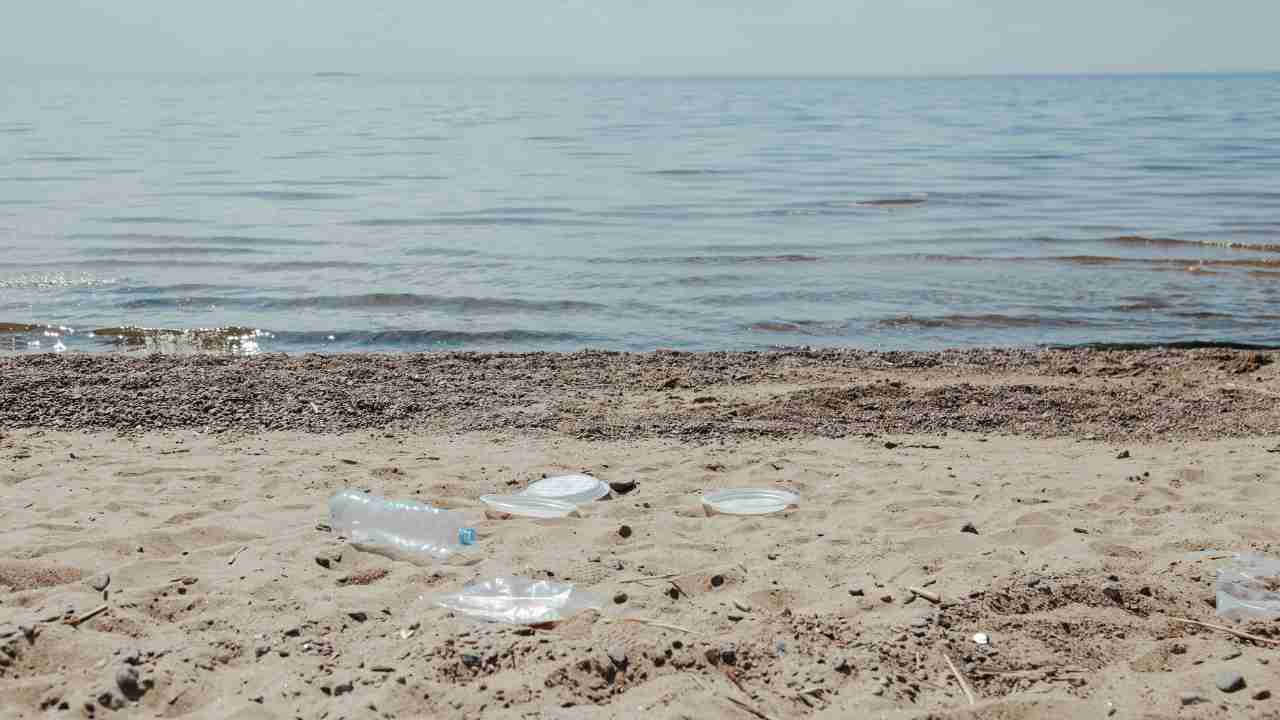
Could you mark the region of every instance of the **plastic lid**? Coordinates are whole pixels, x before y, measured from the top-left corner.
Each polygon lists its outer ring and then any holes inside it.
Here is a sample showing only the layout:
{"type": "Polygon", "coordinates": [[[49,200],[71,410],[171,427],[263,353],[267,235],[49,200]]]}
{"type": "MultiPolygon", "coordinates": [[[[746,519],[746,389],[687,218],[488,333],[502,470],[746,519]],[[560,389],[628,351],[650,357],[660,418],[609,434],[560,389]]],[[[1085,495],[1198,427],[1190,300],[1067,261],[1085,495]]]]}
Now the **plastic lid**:
{"type": "Polygon", "coordinates": [[[592,476],[581,474],[571,474],[542,479],[531,483],[523,494],[527,496],[553,499],[576,504],[590,503],[607,495],[610,490],[607,484],[592,476]]]}
{"type": "Polygon", "coordinates": [[[789,491],[772,489],[729,489],[703,492],[702,504],[710,511],[716,513],[738,515],[759,515],[779,512],[798,505],[800,496],[789,491]]]}
{"type": "Polygon", "coordinates": [[[479,498],[487,507],[487,512],[510,516],[519,516],[537,518],[555,518],[568,516],[577,510],[577,505],[555,499],[524,495],[484,495],[479,498]]]}

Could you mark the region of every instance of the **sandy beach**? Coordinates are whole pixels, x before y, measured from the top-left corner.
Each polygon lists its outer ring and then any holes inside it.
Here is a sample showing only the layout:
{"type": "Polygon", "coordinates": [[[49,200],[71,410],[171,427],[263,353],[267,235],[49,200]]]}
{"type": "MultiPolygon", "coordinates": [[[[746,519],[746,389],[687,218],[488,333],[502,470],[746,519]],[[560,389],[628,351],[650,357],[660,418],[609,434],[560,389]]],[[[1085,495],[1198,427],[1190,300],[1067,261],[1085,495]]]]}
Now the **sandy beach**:
{"type": "Polygon", "coordinates": [[[222,357],[32,356],[0,362],[0,716],[261,718],[470,717],[838,718],[1280,717],[1280,623],[1223,621],[1213,608],[1215,571],[1241,550],[1280,556],[1280,366],[1273,353],[1208,348],[1183,350],[1001,350],[924,353],[788,350],[768,353],[472,354],[222,357]],[[480,541],[448,563],[414,565],[359,551],[327,527],[326,499],[345,486],[455,508],[473,517],[480,541]],[[433,605],[433,596],[504,573],[565,581],[600,598],[601,607],[550,627],[481,624],[433,605]],[[479,495],[517,492],[538,477],[588,471],[620,490],[565,520],[485,519],[479,495]],[[705,516],[698,500],[703,489],[776,486],[800,493],[798,509],[761,517],[705,516]],[[1184,622],[1222,624],[1255,640],[1184,622]]]}

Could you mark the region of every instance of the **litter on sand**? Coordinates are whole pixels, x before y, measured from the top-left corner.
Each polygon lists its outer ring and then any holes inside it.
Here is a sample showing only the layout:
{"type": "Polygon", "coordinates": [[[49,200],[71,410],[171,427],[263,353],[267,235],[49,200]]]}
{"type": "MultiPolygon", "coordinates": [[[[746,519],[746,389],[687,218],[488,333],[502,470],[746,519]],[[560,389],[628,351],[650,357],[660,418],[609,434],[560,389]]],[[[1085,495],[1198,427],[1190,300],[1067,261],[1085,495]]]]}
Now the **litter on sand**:
{"type": "Polygon", "coordinates": [[[721,514],[736,515],[761,515],[779,512],[799,506],[799,495],[788,491],[773,489],[728,489],[703,492],[702,505],[707,515],[721,514]]]}
{"type": "Polygon", "coordinates": [[[434,604],[464,615],[488,621],[522,625],[534,625],[564,620],[583,610],[602,608],[602,603],[592,594],[575,589],[574,584],[509,576],[502,576],[466,585],[461,591],[437,596],[434,600],[434,604]]]}

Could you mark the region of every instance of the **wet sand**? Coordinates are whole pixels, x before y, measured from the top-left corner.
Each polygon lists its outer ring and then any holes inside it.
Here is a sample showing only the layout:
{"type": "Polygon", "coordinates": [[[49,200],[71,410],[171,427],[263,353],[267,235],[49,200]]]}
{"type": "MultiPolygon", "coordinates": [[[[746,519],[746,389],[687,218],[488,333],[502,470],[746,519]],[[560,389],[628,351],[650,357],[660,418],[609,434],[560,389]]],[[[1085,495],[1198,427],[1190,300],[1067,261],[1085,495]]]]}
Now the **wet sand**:
{"type": "MultiPolygon", "coordinates": [[[[1237,549],[1280,554],[1280,371],[1269,355],[1207,348],[1193,351],[874,353],[476,355],[219,358],[40,357],[0,360],[0,694],[4,716],[31,717],[749,717],[1275,717],[1280,711],[1280,657],[1272,647],[1173,620],[1219,622],[1212,607],[1214,571],[1237,549]],[[343,486],[431,501],[473,517],[481,541],[456,562],[416,566],[356,550],[324,526],[326,497],[343,486]],[[430,595],[505,573],[567,581],[600,597],[603,607],[552,627],[531,629],[476,623],[433,606],[430,595]],[[581,471],[636,486],[564,520],[484,519],[478,496],[516,491],[545,474],[581,471]],[[757,518],[705,517],[697,499],[704,488],[779,486],[801,494],[798,510],[757,518]],[[1246,687],[1226,693],[1216,684],[1235,671],[1246,687]],[[947,659],[972,687],[971,707],[947,659]]],[[[1280,640],[1276,621],[1254,621],[1238,629],[1280,640]]]]}

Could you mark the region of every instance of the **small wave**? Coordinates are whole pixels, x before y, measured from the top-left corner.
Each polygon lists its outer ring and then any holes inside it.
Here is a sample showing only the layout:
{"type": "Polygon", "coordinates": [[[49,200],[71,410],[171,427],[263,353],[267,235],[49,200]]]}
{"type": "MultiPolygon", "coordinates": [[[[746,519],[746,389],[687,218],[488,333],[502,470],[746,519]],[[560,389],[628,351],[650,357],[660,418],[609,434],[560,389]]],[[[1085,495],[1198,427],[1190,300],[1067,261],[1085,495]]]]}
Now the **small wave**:
{"type": "Polygon", "coordinates": [[[207,221],[193,218],[184,218],[165,216],[115,216],[103,219],[105,222],[117,224],[202,224],[207,221]]]}
{"type": "Polygon", "coordinates": [[[102,278],[86,273],[78,273],[54,272],[52,273],[27,273],[5,278],[0,278],[0,289],[38,289],[42,290],[53,289],[94,288],[114,285],[119,281],[115,278],[102,278]]]}
{"type": "Polygon", "coordinates": [[[886,198],[857,201],[856,205],[875,207],[899,207],[914,206],[924,204],[928,201],[928,196],[913,196],[902,198],[886,198]]]}
{"type": "Polygon", "coordinates": [[[41,154],[37,155],[29,155],[19,159],[27,162],[44,163],[91,163],[110,162],[109,158],[94,156],[86,156],[70,154],[41,154]]]}
{"type": "Polygon", "coordinates": [[[1013,316],[998,314],[956,314],[943,316],[923,317],[907,315],[881,319],[875,323],[878,327],[889,328],[956,329],[961,328],[1026,328],[1049,327],[1077,327],[1091,324],[1080,320],[1065,318],[1050,318],[1031,316],[1013,316]]]}
{"type": "Polygon", "coordinates": [[[296,239],[230,235],[197,236],[139,233],[77,233],[67,235],[67,239],[84,240],[102,240],[151,244],[179,245],[194,244],[214,245],[241,248],[268,247],[296,247],[322,245],[326,243],[318,241],[296,239]]]}
{"type": "Polygon", "coordinates": [[[315,149],[313,150],[300,151],[267,156],[266,159],[271,160],[305,160],[325,158],[331,156],[333,152],[326,150],[315,149]]]}
{"type": "Polygon", "coordinates": [[[499,214],[490,216],[476,215],[449,215],[424,218],[371,218],[352,221],[348,225],[371,227],[457,226],[461,227],[472,226],[478,227],[493,226],[554,226],[577,227],[598,227],[607,225],[607,223],[596,221],[523,215],[511,215],[499,214]]]}
{"type": "Polygon", "coordinates": [[[784,333],[810,335],[827,335],[844,334],[850,329],[850,323],[843,321],[798,320],[800,321],[767,321],[752,323],[745,329],[755,332],[784,333]]]}
{"type": "Polygon", "coordinates": [[[220,194],[226,197],[236,197],[272,201],[313,201],[347,199],[353,196],[348,194],[321,192],[262,190],[255,191],[231,192],[220,194]]]}
{"type": "Polygon", "coordinates": [[[268,308],[371,309],[425,308],[447,310],[462,314],[482,314],[512,312],[580,312],[600,310],[606,306],[591,302],[571,300],[528,300],[508,298],[457,296],[442,296],[408,293],[368,293],[370,294],[321,296],[264,300],[261,305],[268,308]]]}
{"type": "Polygon", "coordinates": [[[1213,247],[1237,250],[1265,252],[1280,252],[1280,244],[1258,243],[1249,243],[1232,241],[1188,240],[1169,238],[1151,238],[1143,236],[1121,236],[1105,238],[1103,242],[1107,244],[1176,247],[1213,247]]]}
{"type": "Polygon", "coordinates": [[[582,137],[554,135],[535,135],[524,138],[526,141],[535,142],[569,143],[583,141],[582,137]]]}
{"type": "Polygon", "coordinates": [[[709,168],[673,168],[642,172],[642,174],[651,175],[661,177],[674,177],[678,178],[728,176],[741,174],[740,172],[721,169],[709,168]]]}
{"type": "Polygon", "coordinates": [[[367,347],[409,349],[429,348],[435,346],[463,347],[479,345],[523,344],[536,345],[555,342],[562,343],[577,343],[583,345],[603,342],[604,338],[565,332],[552,332],[512,329],[488,331],[415,330],[354,331],[311,331],[301,332],[283,331],[270,334],[277,340],[290,345],[306,347],[329,346],[362,348],[367,347]]]}
{"type": "Polygon", "coordinates": [[[253,272],[262,272],[316,270],[351,270],[376,268],[379,264],[366,262],[337,260],[327,261],[284,260],[282,261],[244,263],[237,266],[242,270],[253,272]]]}
{"type": "Polygon", "coordinates": [[[93,255],[110,256],[114,258],[121,256],[146,256],[169,257],[232,255],[258,254],[263,251],[245,247],[203,246],[126,247],[114,246],[112,247],[92,247],[80,248],[78,252],[83,255],[93,255]]]}
{"type": "Polygon", "coordinates": [[[800,254],[781,254],[779,255],[703,255],[691,256],[629,257],[602,257],[585,259],[588,263],[649,264],[725,265],[750,264],[797,263],[822,262],[823,258],[816,256],[800,254]]]}

